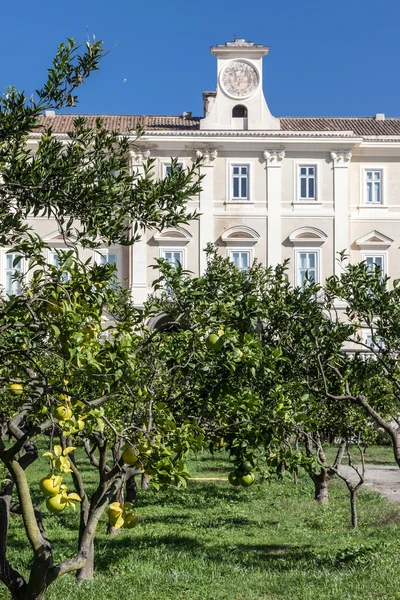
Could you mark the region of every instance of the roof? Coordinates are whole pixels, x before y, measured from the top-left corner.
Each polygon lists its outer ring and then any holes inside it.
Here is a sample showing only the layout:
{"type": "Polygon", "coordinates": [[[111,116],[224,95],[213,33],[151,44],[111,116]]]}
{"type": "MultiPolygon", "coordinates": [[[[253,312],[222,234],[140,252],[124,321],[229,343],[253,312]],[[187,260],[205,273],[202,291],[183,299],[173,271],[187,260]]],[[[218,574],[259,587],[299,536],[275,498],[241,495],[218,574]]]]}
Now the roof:
{"type": "Polygon", "coordinates": [[[68,115],[55,114],[54,116],[40,116],[40,122],[45,128],[51,127],[54,133],[67,133],[73,130],[73,121],[79,116],[84,117],[90,127],[95,125],[96,119],[100,118],[103,119],[103,126],[110,131],[116,131],[122,134],[134,131],[139,124],[146,130],[184,130],[199,129],[199,118],[189,118],[181,116],[155,115],[78,115],[74,114],[68,115]]]}
{"type": "MultiPolygon", "coordinates": [[[[373,117],[280,117],[281,132],[291,134],[298,132],[319,132],[319,137],[324,132],[343,132],[343,134],[351,132],[358,137],[370,138],[383,137],[400,137],[400,118],[387,118],[380,120],[373,117]]],[[[184,131],[188,132],[200,130],[200,117],[165,115],[80,115],[86,119],[88,126],[94,126],[97,118],[102,118],[104,127],[109,130],[124,134],[132,133],[139,123],[147,131],[184,131]]],[[[54,133],[67,133],[73,130],[73,122],[77,115],[66,115],[56,114],[52,116],[41,115],[40,123],[43,128],[51,127],[54,133]]]]}
{"type": "Polygon", "coordinates": [[[400,136],[400,118],[386,118],[383,120],[378,120],[374,117],[283,117],[281,120],[281,129],[288,131],[353,131],[355,135],[363,137],[368,136],[400,136]]]}

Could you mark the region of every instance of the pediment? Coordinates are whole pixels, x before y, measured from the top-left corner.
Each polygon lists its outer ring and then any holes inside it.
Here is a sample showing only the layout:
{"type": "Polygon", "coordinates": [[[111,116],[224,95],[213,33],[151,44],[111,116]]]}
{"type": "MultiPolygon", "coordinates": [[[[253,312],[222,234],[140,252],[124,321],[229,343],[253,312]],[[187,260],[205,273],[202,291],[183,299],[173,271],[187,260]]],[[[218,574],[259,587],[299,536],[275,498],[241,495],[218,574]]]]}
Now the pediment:
{"type": "Polygon", "coordinates": [[[225,231],[221,236],[222,241],[229,245],[253,245],[257,242],[260,237],[259,233],[253,229],[247,226],[243,225],[238,225],[230,228],[225,231]]]}
{"type": "Polygon", "coordinates": [[[355,244],[361,247],[369,246],[376,247],[376,246],[383,247],[387,247],[391,245],[394,240],[388,236],[378,231],[374,230],[369,233],[363,236],[356,240],[355,244]]]}
{"type": "Polygon", "coordinates": [[[327,235],[321,230],[317,228],[313,227],[302,227],[297,229],[290,234],[289,239],[293,244],[310,244],[319,245],[325,242],[327,235]]]}
{"type": "Polygon", "coordinates": [[[61,234],[59,230],[57,230],[52,232],[45,236],[44,237],[44,241],[52,243],[61,243],[65,244],[64,238],[62,234],[61,234]]]}
{"type": "Polygon", "coordinates": [[[157,232],[154,236],[154,240],[159,244],[184,245],[188,243],[193,236],[185,229],[180,227],[178,228],[172,228],[165,230],[161,232],[157,232]]]}

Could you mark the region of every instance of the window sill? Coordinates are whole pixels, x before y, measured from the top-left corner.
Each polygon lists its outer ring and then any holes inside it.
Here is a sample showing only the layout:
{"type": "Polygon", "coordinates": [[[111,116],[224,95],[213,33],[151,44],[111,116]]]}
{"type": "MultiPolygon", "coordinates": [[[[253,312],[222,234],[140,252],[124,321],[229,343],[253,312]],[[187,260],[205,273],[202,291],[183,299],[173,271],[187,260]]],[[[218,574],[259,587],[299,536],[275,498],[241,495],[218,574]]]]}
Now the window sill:
{"type": "Polygon", "coordinates": [[[254,201],[249,200],[231,199],[232,200],[227,200],[226,199],[225,204],[229,205],[234,204],[241,204],[254,205],[254,201]]]}
{"type": "Polygon", "coordinates": [[[316,200],[297,200],[292,203],[294,205],[322,205],[322,201],[316,200]]]}
{"type": "Polygon", "coordinates": [[[358,209],[387,209],[388,207],[387,205],[370,203],[370,204],[365,203],[357,206],[358,209]]]}

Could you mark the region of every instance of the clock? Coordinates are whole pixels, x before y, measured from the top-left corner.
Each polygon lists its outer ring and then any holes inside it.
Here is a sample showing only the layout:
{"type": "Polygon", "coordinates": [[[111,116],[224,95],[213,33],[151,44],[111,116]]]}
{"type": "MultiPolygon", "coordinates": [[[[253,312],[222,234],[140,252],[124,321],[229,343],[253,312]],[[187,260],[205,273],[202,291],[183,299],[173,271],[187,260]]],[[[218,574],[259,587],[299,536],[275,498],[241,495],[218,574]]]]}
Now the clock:
{"type": "Polygon", "coordinates": [[[259,83],[259,76],[257,70],[249,63],[244,61],[236,60],[226,65],[221,72],[220,79],[220,83],[223,90],[230,97],[237,99],[241,99],[249,97],[257,88],[259,83]]]}

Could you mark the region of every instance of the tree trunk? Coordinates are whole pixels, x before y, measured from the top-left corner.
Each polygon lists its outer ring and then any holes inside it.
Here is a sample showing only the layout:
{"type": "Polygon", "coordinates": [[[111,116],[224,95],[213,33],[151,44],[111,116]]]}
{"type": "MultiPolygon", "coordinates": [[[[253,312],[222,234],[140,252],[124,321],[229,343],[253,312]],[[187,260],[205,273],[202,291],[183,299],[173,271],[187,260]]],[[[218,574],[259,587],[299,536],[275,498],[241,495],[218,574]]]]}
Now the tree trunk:
{"type": "Polygon", "coordinates": [[[147,474],[145,473],[143,473],[141,477],[141,489],[143,490],[147,490],[149,486],[149,478],[147,474]]]}
{"type": "Polygon", "coordinates": [[[356,501],[356,495],[357,491],[355,490],[350,490],[350,495],[351,515],[351,521],[352,527],[353,529],[357,528],[358,522],[357,508],[356,501]]]}
{"type": "Polygon", "coordinates": [[[137,499],[137,488],[136,481],[134,476],[133,476],[126,480],[126,489],[125,494],[127,503],[128,502],[135,503],[137,499]]]}
{"type": "MultiPolygon", "coordinates": [[[[94,565],[94,542],[92,541],[87,558],[87,561],[83,568],[79,569],[76,573],[76,578],[78,582],[81,582],[93,579],[94,565]]],[[[81,504],[80,524],[78,544],[78,548],[80,548],[83,535],[88,522],[90,509],[89,504],[87,500],[81,504]]]]}
{"type": "Polygon", "coordinates": [[[77,581],[80,583],[84,581],[89,581],[93,580],[94,572],[94,544],[92,540],[87,558],[87,561],[84,567],[80,569],[77,573],[77,581]]]}
{"type": "Polygon", "coordinates": [[[329,477],[327,469],[321,468],[320,473],[315,475],[315,473],[311,475],[314,485],[314,496],[315,500],[323,504],[327,504],[329,501],[329,494],[328,489],[329,477]]]}
{"type": "Polygon", "coordinates": [[[400,434],[399,430],[397,430],[394,435],[391,435],[393,450],[395,460],[398,466],[400,467],[400,434]]]}

